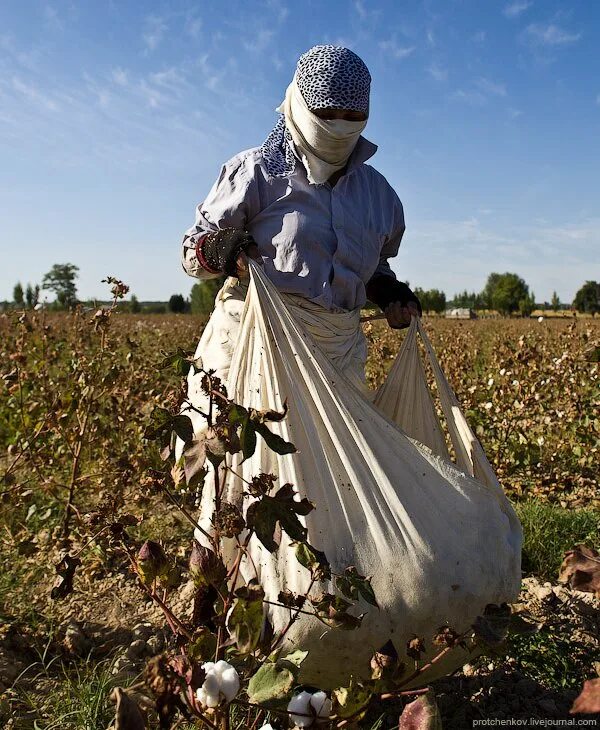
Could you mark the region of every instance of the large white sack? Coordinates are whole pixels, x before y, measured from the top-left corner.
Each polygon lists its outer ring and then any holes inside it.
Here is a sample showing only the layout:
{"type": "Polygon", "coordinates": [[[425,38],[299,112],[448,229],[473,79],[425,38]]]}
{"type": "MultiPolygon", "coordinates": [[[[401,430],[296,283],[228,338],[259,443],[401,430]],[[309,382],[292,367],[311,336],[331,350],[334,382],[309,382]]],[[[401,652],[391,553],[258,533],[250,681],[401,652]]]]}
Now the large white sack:
{"type": "MultiPolygon", "coordinates": [[[[247,479],[262,471],[277,474],[279,487],[289,481],[317,507],[304,519],[310,543],[326,554],[335,573],[353,565],[371,580],[380,609],[361,603],[356,612],[367,612],[360,629],[352,631],[330,629],[316,619],[302,614],[287,635],[285,649],[305,648],[310,653],[302,666],[302,680],[326,689],[341,684],[351,674],[367,677],[371,655],[391,638],[400,655],[414,634],[425,638],[429,657],[435,652],[430,639],[443,624],[462,632],[489,603],[512,602],[518,594],[520,579],[521,528],[515,514],[497,483],[483,484],[409,436],[369,401],[369,397],[335,368],[284,304],[283,299],[258,266],[251,264],[251,283],[243,307],[227,384],[230,397],[247,407],[280,409],[287,398],[290,413],[283,422],[268,425],[297,446],[298,453],[281,457],[268,450],[260,437],[256,454],[244,463],[234,462],[233,469],[247,479]]],[[[284,532],[277,552],[270,554],[255,537],[250,544],[251,561],[243,563],[244,578],[254,578],[256,566],[268,600],[276,601],[281,590],[305,593],[311,577],[297,562],[284,532]]],[[[250,498],[242,498],[243,483],[229,472],[225,479],[223,498],[246,510],[250,498]]],[[[202,498],[200,524],[210,532],[213,495],[209,479],[202,498]]],[[[464,664],[466,656],[458,650],[436,665],[435,677],[464,664]]],[[[277,632],[288,623],[290,611],[272,606],[268,612],[277,632]]],[[[379,404],[397,410],[398,389],[378,392],[379,404]]],[[[225,541],[225,558],[232,561],[236,554],[234,541],[225,541]]],[[[335,590],[330,583],[313,587],[312,594],[335,590]]],[[[420,381],[409,366],[407,372],[417,385],[420,381]]],[[[391,376],[401,377],[402,367],[395,367],[391,376]]],[[[413,411],[416,424],[421,416],[413,411]]]]}

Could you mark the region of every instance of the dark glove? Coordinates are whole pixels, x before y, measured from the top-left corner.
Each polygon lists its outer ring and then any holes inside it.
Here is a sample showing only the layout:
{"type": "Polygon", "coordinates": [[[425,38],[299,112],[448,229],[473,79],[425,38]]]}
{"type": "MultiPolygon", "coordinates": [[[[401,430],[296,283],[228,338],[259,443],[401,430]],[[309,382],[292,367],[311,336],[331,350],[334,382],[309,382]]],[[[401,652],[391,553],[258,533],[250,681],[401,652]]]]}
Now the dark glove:
{"type": "Polygon", "coordinates": [[[236,260],[241,252],[247,252],[248,248],[255,242],[251,235],[243,229],[225,228],[209,234],[198,241],[196,248],[197,257],[202,266],[212,273],[223,273],[230,276],[237,276],[236,260]]]}
{"type": "Polygon", "coordinates": [[[416,304],[419,314],[422,315],[422,308],[419,299],[405,283],[399,281],[392,277],[383,275],[379,275],[372,278],[366,285],[366,292],[368,299],[377,305],[383,312],[392,302],[400,302],[402,306],[407,306],[410,301],[416,304]]]}

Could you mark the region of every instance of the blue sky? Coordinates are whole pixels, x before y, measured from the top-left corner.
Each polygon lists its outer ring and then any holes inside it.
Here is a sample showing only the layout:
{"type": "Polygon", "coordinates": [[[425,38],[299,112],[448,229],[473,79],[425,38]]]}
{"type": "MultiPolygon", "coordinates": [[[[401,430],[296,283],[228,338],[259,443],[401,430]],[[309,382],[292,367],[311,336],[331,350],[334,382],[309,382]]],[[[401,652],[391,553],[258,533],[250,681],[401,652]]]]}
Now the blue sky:
{"type": "Polygon", "coordinates": [[[53,263],[75,262],[80,268],[79,296],[106,296],[100,280],[110,273],[125,280],[140,299],[165,299],[176,291],[187,295],[194,282],[180,269],[180,240],[224,161],[241,150],[260,144],[276,120],[275,107],[281,101],[299,54],[315,43],[332,42],[350,46],[367,62],[373,76],[371,114],[365,135],[380,146],[372,164],[387,176],[404,203],[408,231],[392,268],[414,286],[442,288],[450,296],[460,289],[481,290],[490,271],[515,271],[527,280],[539,300],[548,300],[554,290],[567,302],[585,279],[600,278],[600,3],[588,1],[518,0],[373,1],[203,0],[73,2],[26,0],[3,0],[0,13],[0,299],[11,299],[14,282],[38,282],[53,263]]]}

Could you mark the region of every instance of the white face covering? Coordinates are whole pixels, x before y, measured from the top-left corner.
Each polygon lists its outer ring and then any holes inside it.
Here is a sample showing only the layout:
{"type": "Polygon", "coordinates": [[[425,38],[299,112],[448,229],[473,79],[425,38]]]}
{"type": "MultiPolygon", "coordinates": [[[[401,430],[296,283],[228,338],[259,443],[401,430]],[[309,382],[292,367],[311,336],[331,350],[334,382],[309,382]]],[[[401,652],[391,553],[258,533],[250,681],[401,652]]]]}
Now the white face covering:
{"type": "Polygon", "coordinates": [[[306,168],[309,182],[315,184],[323,184],[336,172],[345,166],[367,121],[350,121],[341,119],[323,120],[310,111],[298,87],[295,77],[287,89],[285,99],[276,110],[285,115],[286,126],[306,168]]]}

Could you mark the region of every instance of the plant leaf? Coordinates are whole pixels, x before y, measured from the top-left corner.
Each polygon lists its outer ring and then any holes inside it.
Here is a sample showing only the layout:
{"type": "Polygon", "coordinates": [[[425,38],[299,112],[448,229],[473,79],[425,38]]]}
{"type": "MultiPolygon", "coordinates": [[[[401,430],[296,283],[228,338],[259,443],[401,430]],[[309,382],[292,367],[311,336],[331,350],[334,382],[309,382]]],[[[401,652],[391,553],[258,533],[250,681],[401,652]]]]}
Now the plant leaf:
{"type": "Polygon", "coordinates": [[[262,704],[271,701],[280,700],[290,693],[296,681],[295,676],[289,668],[279,663],[265,662],[249,680],[248,689],[249,701],[253,703],[262,704]]]}

